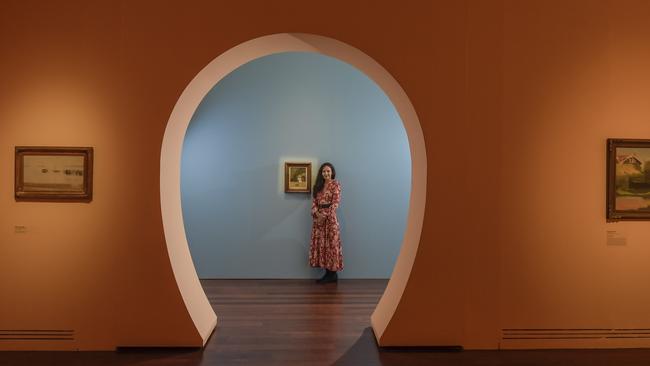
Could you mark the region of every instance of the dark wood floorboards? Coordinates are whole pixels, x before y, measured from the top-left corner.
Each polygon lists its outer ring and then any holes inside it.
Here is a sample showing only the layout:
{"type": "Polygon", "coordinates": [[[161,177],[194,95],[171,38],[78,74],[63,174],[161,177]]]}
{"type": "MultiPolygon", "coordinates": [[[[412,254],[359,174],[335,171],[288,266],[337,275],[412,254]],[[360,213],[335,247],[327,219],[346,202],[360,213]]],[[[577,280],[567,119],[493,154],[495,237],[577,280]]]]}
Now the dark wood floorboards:
{"type": "Polygon", "coordinates": [[[386,285],[386,280],[340,280],[338,284],[317,285],[311,280],[211,280],[202,282],[205,290],[219,317],[219,326],[205,350],[204,357],[220,364],[235,365],[332,365],[359,338],[365,328],[369,326],[370,316],[386,285]]]}
{"type": "Polygon", "coordinates": [[[99,365],[140,366],[261,365],[412,366],[426,365],[489,366],[625,366],[650,365],[650,350],[572,350],[516,351],[410,352],[378,351],[369,323],[369,317],[385,287],[386,280],[342,280],[337,284],[319,285],[307,280],[203,280],[202,284],[219,318],[219,325],[204,350],[190,349],[128,349],[115,352],[0,352],[0,366],[78,366],[99,365]]]}

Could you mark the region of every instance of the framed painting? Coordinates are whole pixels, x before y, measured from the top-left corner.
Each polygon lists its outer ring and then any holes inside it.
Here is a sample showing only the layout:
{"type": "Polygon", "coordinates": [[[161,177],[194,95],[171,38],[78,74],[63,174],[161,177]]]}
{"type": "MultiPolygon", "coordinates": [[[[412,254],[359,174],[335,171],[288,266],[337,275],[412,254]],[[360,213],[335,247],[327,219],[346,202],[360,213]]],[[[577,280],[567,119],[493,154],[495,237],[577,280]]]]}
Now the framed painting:
{"type": "Polygon", "coordinates": [[[311,167],[311,162],[302,163],[290,162],[285,162],[285,172],[284,176],[285,188],[285,193],[311,193],[311,184],[312,180],[311,167]]]}
{"type": "Polygon", "coordinates": [[[30,147],[20,146],[15,148],[15,200],[20,201],[84,202],[90,202],[92,198],[93,147],[30,147]]]}
{"type": "Polygon", "coordinates": [[[630,139],[607,139],[607,221],[632,220],[650,220],[650,140],[630,139]]]}

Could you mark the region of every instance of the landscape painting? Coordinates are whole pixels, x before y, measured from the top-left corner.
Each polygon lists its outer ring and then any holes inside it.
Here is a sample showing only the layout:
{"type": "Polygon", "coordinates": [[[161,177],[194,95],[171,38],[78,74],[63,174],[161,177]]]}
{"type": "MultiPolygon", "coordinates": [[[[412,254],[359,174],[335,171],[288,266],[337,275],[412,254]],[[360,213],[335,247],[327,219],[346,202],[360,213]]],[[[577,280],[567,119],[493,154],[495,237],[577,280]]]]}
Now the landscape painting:
{"type": "Polygon", "coordinates": [[[607,216],[607,220],[650,220],[650,140],[608,139],[607,216]]]}
{"type": "Polygon", "coordinates": [[[93,147],[43,147],[17,146],[15,150],[15,197],[17,201],[91,202],[92,196],[93,147]]]}

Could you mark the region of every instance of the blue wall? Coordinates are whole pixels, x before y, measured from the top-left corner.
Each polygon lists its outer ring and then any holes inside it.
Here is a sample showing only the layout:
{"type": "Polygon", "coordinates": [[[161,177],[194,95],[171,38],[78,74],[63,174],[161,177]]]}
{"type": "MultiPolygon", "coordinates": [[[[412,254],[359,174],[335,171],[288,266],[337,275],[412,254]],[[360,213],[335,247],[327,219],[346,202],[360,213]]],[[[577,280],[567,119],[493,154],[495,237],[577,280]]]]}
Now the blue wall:
{"type": "Polygon", "coordinates": [[[284,161],[312,161],[314,177],[321,162],[330,161],[336,166],[337,179],[342,183],[342,202],[338,214],[341,224],[345,269],[339,274],[343,278],[389,278],[400,248],[405,227],[410,189],[410,155],[406,133],[396,110],[377,85],[352,66],[326,56],[309,53],[281,53],[257,59],[240,67],[217,84],[204,99],[192,118],[184,141],[181,175],[183,215],[191,253],[200,278],[307,278],[319,276],[321,271],[310,268],[307,263],[311,225],[310,209],[311,197],[305,194],[284,194],[283,178],[284,161]]]}

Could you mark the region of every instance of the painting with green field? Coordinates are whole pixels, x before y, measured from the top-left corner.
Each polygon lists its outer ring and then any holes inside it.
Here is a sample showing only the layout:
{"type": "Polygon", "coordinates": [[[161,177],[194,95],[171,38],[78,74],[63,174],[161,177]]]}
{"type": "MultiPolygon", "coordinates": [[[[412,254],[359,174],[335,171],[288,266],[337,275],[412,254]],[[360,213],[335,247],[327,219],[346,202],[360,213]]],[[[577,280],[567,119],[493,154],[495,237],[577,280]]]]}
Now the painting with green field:
{"type": "Polygon", "coordinates": [[[650,140],[635,140],[609,139],[608,144],[608,219],[635,220],[645,220],[650,219],[650,140]]]}

